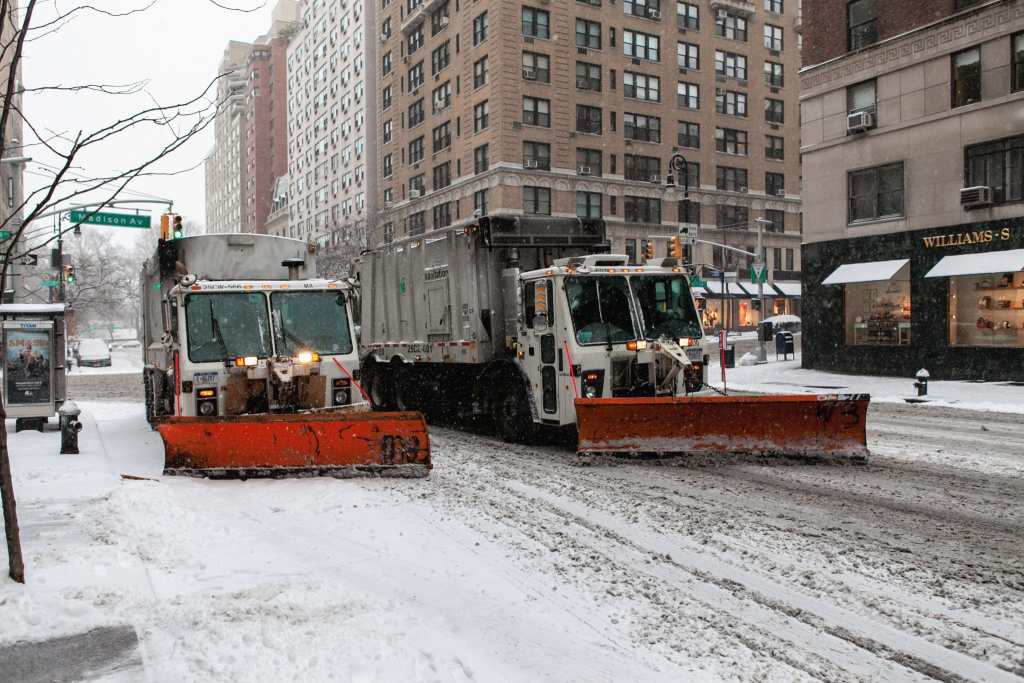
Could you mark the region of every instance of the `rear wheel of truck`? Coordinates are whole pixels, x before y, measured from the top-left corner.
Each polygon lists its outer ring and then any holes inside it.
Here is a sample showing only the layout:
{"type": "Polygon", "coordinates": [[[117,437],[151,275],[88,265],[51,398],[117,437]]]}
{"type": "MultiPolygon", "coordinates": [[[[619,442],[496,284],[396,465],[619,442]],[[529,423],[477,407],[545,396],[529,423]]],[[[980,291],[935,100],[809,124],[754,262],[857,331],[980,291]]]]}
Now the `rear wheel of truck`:
{"type": "Polygon", "coordinates": [[[527,443],[533,435],[535,428],[527,400],[525,388],[519,379],[510,379],[501,383],[497,394],[490,403],[490,414],[495,435],[507,442],[527,443]]]}
{"type": "Polygon", "coordinates": [[[368,369],[369,381],[369,394],[374,409],[381,410],[389,410],[394,408],[394,381],[386,365],[375,363],[368,369]]]}

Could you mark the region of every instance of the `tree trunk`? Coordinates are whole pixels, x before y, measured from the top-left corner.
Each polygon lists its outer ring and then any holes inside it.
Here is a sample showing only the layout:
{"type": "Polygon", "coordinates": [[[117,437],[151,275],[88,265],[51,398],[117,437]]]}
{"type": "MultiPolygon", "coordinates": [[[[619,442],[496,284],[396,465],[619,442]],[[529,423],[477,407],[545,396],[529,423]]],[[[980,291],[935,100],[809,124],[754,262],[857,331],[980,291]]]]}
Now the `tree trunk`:
{"type": "Polygon", "coordinates": [[[0,495],[4,520],[9,561],[9,575],[15,582],[24,583],[24,568],[13,485],[7,442],[7,434],[5,425],[6,412],[0,397],[0,495]]]}

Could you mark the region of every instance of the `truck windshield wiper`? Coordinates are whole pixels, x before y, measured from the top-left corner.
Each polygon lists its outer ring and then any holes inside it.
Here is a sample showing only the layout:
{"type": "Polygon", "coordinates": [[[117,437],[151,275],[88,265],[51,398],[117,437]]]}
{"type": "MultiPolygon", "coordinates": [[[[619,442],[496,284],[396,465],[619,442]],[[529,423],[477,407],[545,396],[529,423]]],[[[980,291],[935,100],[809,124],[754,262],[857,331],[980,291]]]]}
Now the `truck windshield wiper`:
{"type": "Polygon", "coordinates": [[[220,328],[219,322],[213,310],[212,299],[208,300],[209,311],[211,318],[211,330],[213,333],[214,338],[218,343],[222,352],[222,359],[227,360],[229,356],[228,350],[220,328]]]}

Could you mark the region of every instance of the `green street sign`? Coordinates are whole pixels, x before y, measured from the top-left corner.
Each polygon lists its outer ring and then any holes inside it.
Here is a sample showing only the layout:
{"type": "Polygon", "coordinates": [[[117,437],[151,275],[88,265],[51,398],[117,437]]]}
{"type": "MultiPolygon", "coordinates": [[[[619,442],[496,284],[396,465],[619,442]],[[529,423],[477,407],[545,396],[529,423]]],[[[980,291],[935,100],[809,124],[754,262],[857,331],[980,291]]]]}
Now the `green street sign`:
{"type": "Polygon", "coordinates": [[[151,227],[151,219],[149,215],[121,214],[98,212],[94,213],[84,210],[71,210],[70,215],[70,222],[76,224],[91,224],[112,227],[147,229],[151,227]]]}
{"type": "Polygon", "coordinates": [[[8,230],[0,230],[0,241],[4,241],[10,239],[12,235],[12,233],[8,230]]]}
{"type": "Polygon", "coordinates": [[[707,281],[702,278],[698,276],[691,276],[689,280],[690,286],[696,288],[707,288],[707,281]]]}
{"type": "Polygon", "coordinates": [[[405,294],[406,292],[406,281],[404,277],[400,279],[399,288],[400,294],[405,294]]]}
{"type": "Polygon", "coordinates": [[[754,284],[763,283],[767,283],[768,269],[766,264],[759,272],[756,267],[752,267],[751,272],[751,283],[754,284]]]}
{"type": "Polygon", "coordinates": [[[51,288],[55,288],[59,286],[58,280],[52,279],[44,279],[40,281],[43,286],[51,288]]]}

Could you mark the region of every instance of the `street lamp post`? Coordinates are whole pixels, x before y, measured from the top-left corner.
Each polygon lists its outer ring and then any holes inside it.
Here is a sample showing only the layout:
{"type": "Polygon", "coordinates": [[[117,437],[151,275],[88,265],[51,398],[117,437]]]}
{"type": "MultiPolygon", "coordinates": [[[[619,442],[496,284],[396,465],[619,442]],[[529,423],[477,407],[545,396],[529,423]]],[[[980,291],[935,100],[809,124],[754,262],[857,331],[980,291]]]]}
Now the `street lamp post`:
{"type": "Polygon", "coordinates": [[[766,350],[762,324],[766,313],[764,293],[764,279],[761,273],[767,269],[764,257],[763,240],[763,230],[765,225],[771,225],[772,221],[761,217],[754,220],[757,227],[757,242],[754,266],[757,278],[759,303],[760,308],[758,336],[759,340],[758,353],[758,363],[762,364],[767,362],[766,350]]]}

